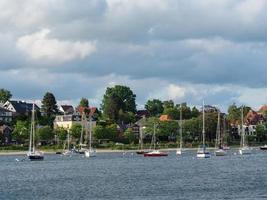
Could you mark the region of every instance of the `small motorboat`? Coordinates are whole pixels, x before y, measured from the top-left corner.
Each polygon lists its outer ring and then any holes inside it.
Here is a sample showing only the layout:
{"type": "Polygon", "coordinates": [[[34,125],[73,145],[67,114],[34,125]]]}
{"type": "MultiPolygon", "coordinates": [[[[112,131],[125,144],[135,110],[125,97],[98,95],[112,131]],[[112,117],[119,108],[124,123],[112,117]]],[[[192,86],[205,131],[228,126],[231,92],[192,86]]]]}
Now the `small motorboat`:
{"type": "Polygon", "coordinates": [[[153,150],[153,151],[146,153],[143,154],[145,158],[146,157],[157,157],[168,156],[168,154],[163,152],[161,152],[158,150],[153,150]]]}

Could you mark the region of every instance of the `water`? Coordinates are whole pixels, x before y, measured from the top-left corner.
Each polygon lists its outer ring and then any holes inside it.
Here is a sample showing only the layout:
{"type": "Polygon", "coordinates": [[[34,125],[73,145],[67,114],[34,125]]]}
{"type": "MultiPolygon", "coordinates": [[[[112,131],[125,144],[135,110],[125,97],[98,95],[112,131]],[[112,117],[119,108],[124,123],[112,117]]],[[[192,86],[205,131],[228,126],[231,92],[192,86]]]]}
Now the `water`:
{"type": "Polygon", "coordinates": [[[28,161],[20,162],[15,161],[16,158],[22,159],[24,157],[14,156],[0,156],[0,199],[79,199],[143,199],[154,200],[177,199],[244,199],[248,200],[261,199],[267,199],[267,152],[255,151],[254,154],[244,156],[234,155],[233,151],[229,152],[230,155],[223,157],[212,157],[208,159],[196,159],[196,152],[188,151],[181,157],[177,157],[174,152],[171,152],[168,157],[154,158],[149,158],[129,153],[124,156],[120,153],[102,153],[93,158],[86,159],[80,155],[75,155],[71,157],[66,157],[59,155],[47,155],[44,161],[36,161],[32,162],[28,161]]]}

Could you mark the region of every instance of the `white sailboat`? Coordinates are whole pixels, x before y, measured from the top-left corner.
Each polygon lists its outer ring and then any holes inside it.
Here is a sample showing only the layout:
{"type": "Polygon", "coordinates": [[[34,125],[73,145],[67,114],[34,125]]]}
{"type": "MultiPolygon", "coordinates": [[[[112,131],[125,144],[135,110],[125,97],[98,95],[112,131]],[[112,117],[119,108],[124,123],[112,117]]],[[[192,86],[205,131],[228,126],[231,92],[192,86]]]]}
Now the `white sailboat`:
{"type": "Polygon", "coordinates": [[[202,113],[203,111],[203,124],[202,129],[203,127],[202,132],[202,144],[199,148],[197,152],[197,157],[200,158],[208,158],[210,157],[210,153],[206,150],[205,141],[205,111],[204,100],[203,102],[203,108],[201,109],[203,109],[202,113]]]}
{"type": "Polygon", "coordinates": [[[147,153],[142,154],[145,156],[143,157],[157,157],[168,156],[168,154],[164,152],[162,152],[156,149],[156,126],[154,122],[153,132],[151,144],[151,147],[153,144],[153,149],[147,153]]]}
{"type": "Polygon", "coordinates": [[[70,135],[68,130],[67,141],[67,149],[64,150],[62,154],[68,156],[66,155],[71,155],[72,153],[72,151],[70,149],[70,135]]]}
{"type": "Polygon", "coordinates": [[[178,149],[176,151],[176,155],[181,155],[182,153],[182,104],[180,104],[180,120],[179,123],[180,121],[179,126],[180,139],[179,137],[180,141],[180,145],[178,149]]]}
{"type": "Polygon", "coordinates": [[[221,128],[220,121],[220,111],[218,111],[218,118],[217,127],[216,134],[215,149],[215,153],[214,151],[215,156],[225,156],[227,154],[225,150],[223,149],[222,144],[221,128]]]}
{"type": "Polygon", "coordinates": [[[83,140],[84,142],[84,130],[86,130],[85,127],[87,126],[87,122],[86,117],[84,112],[82,115],[81,123],[82,127],[81,132],[79,146],[78,153],[81,154],[85,154],[86,148],[86,147],[88,145],[84,144],[83,140]]]}
{"type": "Polygon", "coordinates": [[[136,154],[140,154],[138,155],[143,154],[148,152],[144,151],[143,144],[143,128],[145,128],[141,125],[140,124],[139,131],[139,148],[137,152],[136,150],[136,154]]]}
{"type": "Polygon", "coordinates": [[[241,112],[241,139],[239,153],[240,155],[244,155],[251,154],[251,149],[246,145],[245,138],[244,123],[243,108],[243,107],[242,105],[241,112]]]}
{"type": "Polygon", "coordinates": [[[42,160],[44,159],[44,155],[43,152],[39,151],[36,150],[35,145],[35,134],[36,130],[35,121],[35,105],[33,102],[32,113],[31,124],[30,137],[29,146],[29,150],[27,154],[28,157],[31,161],[36,160],[42,160]]]}
{"type": "Polygon", "coordinates": [[[89,130],[89,149],[86,149],[84,153],[85,153],[85,157],[89,158],[90,157],[94,157],[96,156],[96,152],[92,147],[92,118],[90,115],[89,122],[89,127],[90,125],[89,130]]]}

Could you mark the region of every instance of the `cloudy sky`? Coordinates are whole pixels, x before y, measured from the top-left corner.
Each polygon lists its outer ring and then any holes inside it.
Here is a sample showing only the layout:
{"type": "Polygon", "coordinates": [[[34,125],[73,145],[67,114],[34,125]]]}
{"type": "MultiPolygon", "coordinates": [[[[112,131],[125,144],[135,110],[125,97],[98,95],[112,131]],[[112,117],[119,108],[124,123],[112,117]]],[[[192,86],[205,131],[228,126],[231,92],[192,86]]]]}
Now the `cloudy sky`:
{"type": "Polygon", "coordinates": [[[60,103],[71,103],[75,105],[81,97],[88,97],[91,104],[96,106],[100,104],[106,87],[121,84],[129,86],[137,96],[137,104],[141,109],[147,99],[156,98],[163,100],[171,99],[178,103],[185,100],[191,105],[200,105],[203,98],[209,104],[226,108],[230,103],[245,104],[257,108],[262,104],[267,103],[267,22],[267,1],[263,0],[149,0],[33,0],[0,0],[0,88],[9,89],[13,94],[14,99],[29,100],[40,100],[46,91],[53,92],[60,103]]]}

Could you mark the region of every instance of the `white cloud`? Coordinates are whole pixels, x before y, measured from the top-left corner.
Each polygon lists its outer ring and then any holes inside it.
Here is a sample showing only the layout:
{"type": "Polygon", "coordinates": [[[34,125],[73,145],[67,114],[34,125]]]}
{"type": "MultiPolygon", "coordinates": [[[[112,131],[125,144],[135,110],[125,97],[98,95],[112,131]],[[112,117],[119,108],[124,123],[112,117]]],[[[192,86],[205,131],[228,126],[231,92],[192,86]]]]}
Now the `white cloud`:
{"type": "Polygon", "coordinates": [[[16,43],[17,48],[25,53],[35,60],[43,59],[46,60],[60,63],[69,61],[75,59],[82,59],[96,51],[96,48],[94,42],[84,42],[74,41],[76,42],[68,41],[62,41],[57,39],[49,38],[48,36],[51,30],[47,29],[42,29],[41,31],[28,35],[23,36],[18,39],[16,43]]]}

